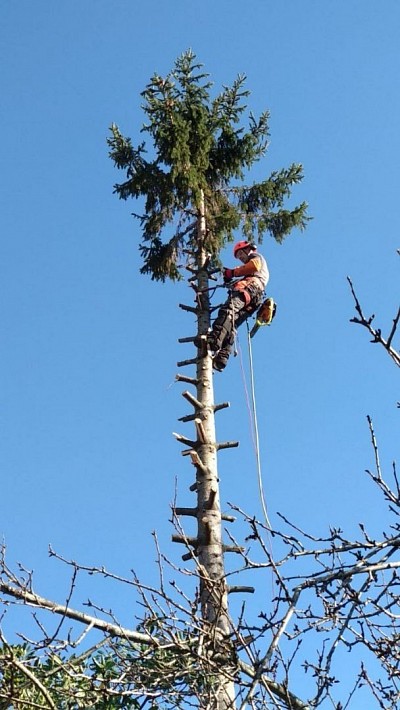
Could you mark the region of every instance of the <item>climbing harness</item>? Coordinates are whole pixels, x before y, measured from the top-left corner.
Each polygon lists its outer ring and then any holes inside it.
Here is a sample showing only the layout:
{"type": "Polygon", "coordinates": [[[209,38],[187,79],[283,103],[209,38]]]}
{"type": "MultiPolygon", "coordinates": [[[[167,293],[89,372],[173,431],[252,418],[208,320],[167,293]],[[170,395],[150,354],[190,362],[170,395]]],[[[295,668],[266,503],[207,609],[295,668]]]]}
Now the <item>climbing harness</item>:
{"type": "MultiPolygon", "coordinates": [[[[263,322],[271,322],[275,311],[275,305],[272,299],[263,302],[265,295],[254,280],[240,278],[229,284],[224,284],[228,289],[230,295],[227,301],[220,306],[217,318],[214,322],[212,334],[212,341],[214,345],[214,354],[213,365],[214,369],[221,371],[225,368],[231,349],[234,345],[236,328],[257,311],[257,330],[263,322]],[[265,303],[269,305],[270,313],[267,315],[265,303]]],[[[212,291],[215,292],[215,286],[212,291]]]]}

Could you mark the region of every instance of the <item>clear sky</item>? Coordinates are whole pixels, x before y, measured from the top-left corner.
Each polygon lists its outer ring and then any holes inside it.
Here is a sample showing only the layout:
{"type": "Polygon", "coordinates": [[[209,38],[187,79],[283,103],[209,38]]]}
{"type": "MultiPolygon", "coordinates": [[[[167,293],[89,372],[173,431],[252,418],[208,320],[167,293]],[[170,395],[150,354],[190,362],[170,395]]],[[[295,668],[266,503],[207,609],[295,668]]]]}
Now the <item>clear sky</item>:
{"type": "MultiPolygon", "coordinates": [[[[384,332],[388,331],[398,303],[400,100],[399,0],[298,0],[204,1],[174,0],[67,0],[3,0],[0,11],[1,181],[1,312],[0,387],[1,531],[7,544],[10,564],[18,560],[36,571],[38,593],[65,598],[65,571],[46,555],[49,542],[62,555],[127,574],[133,566],[141,577],[154,582],[152,530],[157,530],[162,548],[177,561],[182,550],[170,543],[169,507],[177,483],[179,505],[195,504],[188,488],[194,476],[171,431],[191,435],[190,426],[175,421],[190,410],[174,381],[177,361],[193,355],[190,346],[178,344],[177,339],[195,333],[191,316],[177,308],[179,302],[192,303],[193,294],[185,285],[158,285],[139,275],[139,225],[131,218],[135,203],[119,203],[112,188],[119,177],[107,155],[106,137],[112,121],[137,142],[143,119],[140,94],[153,72],[168,73],[178,55],[191,46],[213,79],[216,92],[245,72],[254,114],[270,109],[271,144],[268,155],[250,177],[256,180],[296,161],[304,164],[305,180],[294,192],[294,201],[308,200],[313,220],[304,234],[293,233],[281,247],[266,238],[262,250],[270,266],[269,292],[279,303],[274,326],[259,333],[253,343],[262,468],[270,519],[277,525],[276,510],[319,535],[335,524],[353,535],[363,519],[379,534],[382,510],[363,471],[373,465],[366,414],[373,417],[384,467],[389,471],[398,446],[398,374],[383,350],[370,344],[367,333],[350,323],[354,306],[345,277],[351,276],[367,313],[374,312],[384,332]]],[[[215,379],[216,401],[231,401],[231,408],[218,414],[218,439],[240,439],[240,448],[220,453],[221,498],[226,509],[228,500],[261,517],[256,468],[239,356],[215,379]]],[[[82,580],[74,600],[76,607],[94,592],[91,580],[82,580]]],[[[246,330],[240,336],[246,374],[246,330]]],[[[225,251],[224,262],[233,266],[231,251],[225,251]]],[[[133,623],[131,608],[122,621],[133,623]]]]}

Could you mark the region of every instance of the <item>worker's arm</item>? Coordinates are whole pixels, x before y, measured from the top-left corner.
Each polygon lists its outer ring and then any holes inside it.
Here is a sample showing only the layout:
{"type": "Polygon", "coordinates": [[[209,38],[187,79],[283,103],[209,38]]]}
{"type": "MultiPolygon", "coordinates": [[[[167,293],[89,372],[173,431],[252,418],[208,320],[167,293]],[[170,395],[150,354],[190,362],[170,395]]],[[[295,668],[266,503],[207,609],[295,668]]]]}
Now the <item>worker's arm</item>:
{"type": "Polygon", "coordinates": [[[256,256],[247,262],[241,266],[237,267],[232,270],[232,278],[243,276],[249,276],[254,274],[259,271],[260,271],[261,267],[261,259],[256,256]]]}

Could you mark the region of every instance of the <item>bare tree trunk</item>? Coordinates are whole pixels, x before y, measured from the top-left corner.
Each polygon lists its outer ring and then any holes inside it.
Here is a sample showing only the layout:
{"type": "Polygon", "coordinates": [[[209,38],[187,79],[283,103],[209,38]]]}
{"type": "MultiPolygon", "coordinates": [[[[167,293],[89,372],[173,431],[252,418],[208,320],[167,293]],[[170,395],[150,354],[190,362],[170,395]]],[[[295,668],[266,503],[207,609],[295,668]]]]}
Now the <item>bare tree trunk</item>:
{"type": "MultiPolygon", "coordinates": [[[[197,552],[200,568],[200,590],[202,614],[203,619],[215,632],[216,647],[220,646],[222,654],[229,654],[229,645],[227,641],[230,631],[228,612],[228,598],[224,567],[224,552],[223,547],[217,463],[217,449],[215,427],[213,377],[212,361],[205,346],[197,361],[197,399],[201,406],[201,418],[197,419],[198,454],[201,464],[197,469],[197,495],[198,545],[197,552]]],[[[206,233],[205,206],[202,199],[198,223],[198,243],[197,282],[200,295],[198,317],[198,336],[206,336],[210,326],[209,275],[207,269],[207,255],[204,248],[204,241],[206,233]]],[[[215,707],[219,710],[235,707],[233,683],[222,676],[218,695],[215,707]]]]}
{"type": "MultiPolygon", "coordinates": [[[[196,359],[181,361],[178,365],[196,364],[196,378],[177,376],[181,380],[196,386],[196,396],[184,391],[183,396],[191,403],[195,411],[193,415],[182,417],[181,421],[194,421],[196,429],[196,441],[191,440],[176,433],[178,440],[190,447],[183,454],[189,454],[196,469],[196,483],[190,488],[197,491],[197,505],[195,509],[175,508],[176,515],[197,515],[197,537],[189,539],[197,558],[200,590],[201,612],[204,628],[204,652],[210,655],[212,682],[199,699],[201,708],[209,710],[226,710],[235,708],[235,687],[231,679],[234,666],[232,662],[233,648],[230,639],[231,629],[228,612],[228,590],[225,577],[224,562],[224,553],[227,548],[223,546],[217,464],[217,449],[237,444],[230,442],[218,445],[216,441],[214,412],[229,405],[214,405],[212,360],[207,348],[206,338],[211,324],[209,288],[209,257],[205,249],[206,221],[204,199],[202,199],[198,214],[196,248],[193,253],[196,258],[195,276],[191,278],[197,280],[197,308],[181,305],[186,310],[196,313],[198,350],[196,359]]],[[[189,538],[175,534],[174,541],[187,543],[189,538]]],[[[181,342],[193,341],[194,337],[182,338],[181,342]]],[[[189,552],[183,559],[191,557],[189,552]]],[[[223,518],[229,520],[229,516],[223,518]]]]}

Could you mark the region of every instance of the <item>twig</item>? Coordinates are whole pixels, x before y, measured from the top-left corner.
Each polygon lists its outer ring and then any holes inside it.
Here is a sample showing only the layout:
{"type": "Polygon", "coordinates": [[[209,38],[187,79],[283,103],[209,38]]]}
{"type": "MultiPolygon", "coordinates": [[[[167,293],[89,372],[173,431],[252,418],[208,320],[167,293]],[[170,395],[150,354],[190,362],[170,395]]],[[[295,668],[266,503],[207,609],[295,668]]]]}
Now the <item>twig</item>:
{"type": "Polygon", "coordinates": [[[346,277],[348,282],[355,302],[355,308],[359,317],[354,317],[349,320],[366,328],[373,338],[371,342],[376,343],[380,343],[385,348],[396,365],[400,367],[400,353],[393,348],[391,344],[400,320],[400,306],[395,317],[393,320],[393,324],[389,336],[386,341],[382,335],[381,330],[372,326],[372,323],[375,317],[374,313],[368,319],[364,314],[358,298],[355,292],[353,284],[350,278],[346,277]]]}

